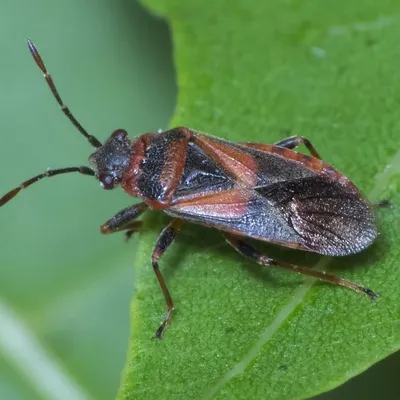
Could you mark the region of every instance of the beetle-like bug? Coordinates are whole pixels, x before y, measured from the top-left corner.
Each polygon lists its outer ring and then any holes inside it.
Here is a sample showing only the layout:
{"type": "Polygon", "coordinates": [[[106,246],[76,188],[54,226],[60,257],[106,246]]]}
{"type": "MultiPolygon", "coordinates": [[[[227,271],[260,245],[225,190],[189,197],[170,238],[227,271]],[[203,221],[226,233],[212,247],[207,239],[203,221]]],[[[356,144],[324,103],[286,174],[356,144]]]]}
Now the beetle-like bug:
{"type": "Polygon", "coordinates": [[[179,127],[162,132],[141,134],[132,141],[127,136],[127,132],[121,129],[114,131],[104,144],[86,132],[63,102],[35,46],[28,38],[28,47],[63,112],[96,150],[88,157],[91,168],[84,166],[49,170],[28,180],[9,192],[0,199],[0,207],[16,196],[21,190],[44,178],[66,173],[75,172],[96,177],[103,188],[109,190],[119,186],[131,196],[141,198],[142,202],[124,209],[101,226],[101,233],[107,234],[125,230],[128,237],[141,228],[141,222],[136,220],[146,209],[161,210],[174,218],[159,236],[152,255],[152,265],[166,300],[167,314],[154,336],[161,338],[174,310],[173,301],[157,264],[160,258],[173,241],[185,220],[215,228],[223,232],[226,240],[235,250],[263,266],[273,266],[315,277],[365,294],[374,300],[375,293],[371,290],[335,276],[270,259],[242,240],[247,237],[288,247],[333,256],[342,256],[360,252],[370,245],[378,235],[373,208],[351,181],[342,174],[324,162],[308,140],[299,136],[290,137],[273,145],[247,142],[235,143],[206,135],[185,127],[179,127]],[[292,150],[303,143],[310,152],[311,157],[292,150]]]}

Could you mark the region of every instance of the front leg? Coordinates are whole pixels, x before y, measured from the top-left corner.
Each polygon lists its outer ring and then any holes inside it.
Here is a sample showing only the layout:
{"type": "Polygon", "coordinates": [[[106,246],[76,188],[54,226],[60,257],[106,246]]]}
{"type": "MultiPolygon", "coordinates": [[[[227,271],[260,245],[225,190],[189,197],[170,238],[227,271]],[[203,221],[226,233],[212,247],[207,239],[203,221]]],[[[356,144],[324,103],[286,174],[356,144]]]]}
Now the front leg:
{"type": "Polygon", "coordinates": [[[121,231],[123,230],[127,230],[126,234],[127,240],[135,232],[139,230],[142,225],[142,221],[135,221],[148,207],[146,203],[142,202],[126,208],[117,213],[116,215],[103,224],[100,228],[101,234],[108,234],[121,231]]]}

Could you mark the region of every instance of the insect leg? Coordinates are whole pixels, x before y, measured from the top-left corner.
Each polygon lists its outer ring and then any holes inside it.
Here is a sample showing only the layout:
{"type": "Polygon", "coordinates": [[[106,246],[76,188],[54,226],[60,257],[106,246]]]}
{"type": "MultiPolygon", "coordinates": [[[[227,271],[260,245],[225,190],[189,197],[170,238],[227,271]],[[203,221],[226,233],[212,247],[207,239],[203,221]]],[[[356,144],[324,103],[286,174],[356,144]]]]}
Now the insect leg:
{"type": "Polygon", "coordinates": [[[142,225],[142,221],[135,221],[148,207],[146,203],[142,202],[126,208],[117,213],[117,214],[107,221],[100,227],[101,233],[106,234],[127,230],[126,234],[125,232],[126,239],[129,239],[133,233],[139,231],[142,225]]]}
{"type": "Polygon", "coordinates": [[[174,307],[173,301],[159,268],[158,262],[160,258],[172,243],[182,226],[183,221],[177,219],[173,220],[168,226],[167,225],[161,233],[157,241],[153,250],[152,257],[152,262],[153,268],[165,298],[167,308],[167,312],[162,323],[155,333],[154,338],[162,339],[162,335],[168,324],[172,314],[174,307]]]}
{"type": "Polygon", "coordinates": [[[313,157],[315,157],[319,159],[321,159],[321,157],[309,140],[307,138],[300,136],[292,136],[276,143],[274,144],[277,146],[286,148],[291,149],[293,149],[299,146],[299,145],[304,144],[307,148],[313,157]]]}
{"type": "Polygon", "coordinates": [[[373,301],[377,295],[370,289],[365,288],[354,283],[326,273],[322,271],[315,271],[311,269],[281,262],[272,259],[261,253],[251,246],[247,244],[240,239],[233,235],[225,234],[226,240],[233,248],[241,254],[253,260],[262,266],[270,266],[288,270],[317,278],[335,285],[346,287],[357,292],[362,293],[369,296],[373,301]]]}
{"type": "Polygon", "coordinates": [[[91,169],[82,165],[81,167],[72,167],[50,170],[48,170],[44,173],[33,177],[24,182],[20,185],[7,193],[2,197],[0,199],[0,207],[4,205],[16,196],[21,190],[26,188],[44,178],[50,177],[58,175],[67,173],[78,172],[84,175],[94,176],[95,172],[91,169]]]}

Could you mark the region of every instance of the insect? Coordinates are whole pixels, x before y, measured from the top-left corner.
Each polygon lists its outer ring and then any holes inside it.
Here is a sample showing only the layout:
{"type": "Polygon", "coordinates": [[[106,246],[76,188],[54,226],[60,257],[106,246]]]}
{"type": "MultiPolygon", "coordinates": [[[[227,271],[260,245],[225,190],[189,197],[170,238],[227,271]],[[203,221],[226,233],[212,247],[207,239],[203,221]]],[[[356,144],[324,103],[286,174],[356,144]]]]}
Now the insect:
{"type": "Polygon", "coordinates": [[[241,254],[261,265],[277,267],[310,276],[363,293],[373,299],[377,296],[372,290],[329,274],[271,259],[245,242],[243,238],[250,238],[296,249],[332,256],[343,256],[360,252],[371,244],[378,235],[373,208],[349,179],[322,160],[310,141],[303,137],[293,136],[272,145],[246,142],[236,143],[203,134],[185,127],[179,127],[162,132],[141,134],[131,141],[123,129],[116,129],[103,144],[83,128],[63,102],[34,44],[27,38],[29,50],[63,112],[95,149],[88,159],[91,167],[83,166],[49,170],[28,180],[9,192],[0,199],[1,208],[23,189],[44,178],[73,172],[96,177],[104,189],[110,190],[120,186],[130,196],[140,198],[141,202],[123,209],[101,226],[101,233],[106,234],[122,231],[129,237],[141,228],[142,222],[136,219],[147,209],[162,211],[174,218],[160,234],[152,253],[152,265],[166,301],[167,312],[154,337],[161,338],[174,310],[174,303],[159,268],[159,259],[172,243],[185,221],[216,228],[222,232],[228,244],[241,254]],[[303,143],[312,155],[304,155],[293,150],[303,143]]]}

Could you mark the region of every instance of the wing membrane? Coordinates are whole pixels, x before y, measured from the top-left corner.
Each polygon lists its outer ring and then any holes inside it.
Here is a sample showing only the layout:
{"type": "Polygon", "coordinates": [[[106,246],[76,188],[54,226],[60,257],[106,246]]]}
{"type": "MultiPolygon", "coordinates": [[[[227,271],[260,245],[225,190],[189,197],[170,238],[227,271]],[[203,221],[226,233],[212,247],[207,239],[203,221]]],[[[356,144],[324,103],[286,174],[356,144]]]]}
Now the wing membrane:
{"type": "Polygon", "coordinates": [[[336,255],[345,255],[359,252],[368,246],[376,237],[375,217],[371,209],[357,190],[352,186],[345,186],[325,178],[317,177],[278,184],[271,187],[256,189],[260,194],[280,208],[285,215],[295,231],[301,236],[303,245],[310,250],[323,254],[336,255]]]}
{"type": "Polygon", "coordinates": [[[287,246],[329,255],[345,255],[359,252],[370,244],[376,237],[374,214],[354,187],[347,187],[325,178],[314,177],[285,182],[279,182],[254,189],[234,189],[217,192],[177,203],[165,211],[169,214],[240,235],[287,246]]]}

